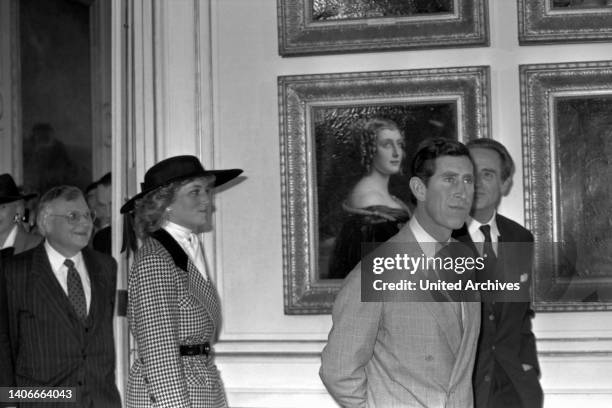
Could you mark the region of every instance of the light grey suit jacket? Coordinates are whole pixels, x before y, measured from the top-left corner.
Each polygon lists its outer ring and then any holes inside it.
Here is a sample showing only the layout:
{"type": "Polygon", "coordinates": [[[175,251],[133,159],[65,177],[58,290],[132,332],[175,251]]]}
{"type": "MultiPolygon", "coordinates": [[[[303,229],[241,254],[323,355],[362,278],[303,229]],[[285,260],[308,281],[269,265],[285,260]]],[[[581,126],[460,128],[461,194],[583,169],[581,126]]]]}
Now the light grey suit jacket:
{"type": "MultiPolygon", "coordinates": [[[[437,408],[442,407],[468,408],[473,406],[472,375],[480,323],[480,302],[464,303],[463,334],[453,304],[444,302],[361,302],[361,272],[359,263],[346,279],[333,307],[333,326],[330,332],[327,344],[323,351],[320,375],[329,392],[344,407],[374,407],[378,408],[405,407],[437,408]]],[[[407,223],[389,242],[417,242],[407,223]]]]}

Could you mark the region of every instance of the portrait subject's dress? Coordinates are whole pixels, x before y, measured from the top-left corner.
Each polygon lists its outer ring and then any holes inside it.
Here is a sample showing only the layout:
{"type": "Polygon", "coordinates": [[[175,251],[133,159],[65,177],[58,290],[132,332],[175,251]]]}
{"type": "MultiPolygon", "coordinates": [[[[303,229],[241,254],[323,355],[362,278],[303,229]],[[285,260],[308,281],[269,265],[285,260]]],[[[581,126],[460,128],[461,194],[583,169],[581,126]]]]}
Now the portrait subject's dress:
{"type": "Polygon", "coordinates": [[[217,292],[210,279],[205,279],[178,243],[167,231],[160,229],[153,234],[138,251],[135,262],[130,272],[128,316],[131,330],[137,343],[137,356],[129,374],[127,397],[127,407],[226,408],[225,394],[218,371],[210,355],[185,356],[180,354],[180,346],[201,344],[212,342],[220,322],[220,306],[217,292]]]}
{"type": "Polygon", "coordinates": [[[386,241],[397,233],[402,226],[410,219],[409,208],[402,203],[403,209],[397,209],[382,205],[371,206],[364,208],[353,208],[344,203],[342,208],[347,212],[347,217],[336,240],[334,249],[330,261],[328,278],[335,279],[344,279],[361,259],[362,243],[381,243],[386,241]]]}

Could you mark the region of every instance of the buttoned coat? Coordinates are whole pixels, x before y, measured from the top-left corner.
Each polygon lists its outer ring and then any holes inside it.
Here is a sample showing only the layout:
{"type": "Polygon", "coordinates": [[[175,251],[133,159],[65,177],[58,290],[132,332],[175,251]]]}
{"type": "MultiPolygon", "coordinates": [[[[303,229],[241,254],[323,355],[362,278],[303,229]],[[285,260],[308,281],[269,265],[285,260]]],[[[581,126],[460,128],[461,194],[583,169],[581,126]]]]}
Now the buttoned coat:
{"type": "MultiPolygon", "coordinates": [[[[116,263],[112,258],[86,248],[81,251],[91,283],[91,301],[88,318],[84,321],[79,318],[53,272],[44,245],[40,244],[35,248],[5,260],[0,277],[0,386],[33,387],[76,387],[77,402],[44,403],[45,407],[89,407],[118,408],[122,405],[115,383],[115,354],[113,336],[113,319],[116,279],[116,263]]],[[[38,407],[39,403],[24,403],[19,404],[21,408],[38,407]]]]}
{"type": "MultiPolygon", "coordinates": [[[[489,402],[492,378],[496,367],[504,370],[518,395],[524,408],[540,408],[543,403],[543,394],[538,377],[540,372],[536,348],[536,342],[531,323],[534,314],[529,302],[496,302],[495,304],[485,303],[482,309],[482,327],[478,347],[474,376],[475,404],[477,408],[504,408],[498,398],[495,407],[489,402]],[[534,368],[526,371],[522,368],[522,364],[529,364],[534,368]]],[[[503,243],[533,242],[533,234],[517,223],[497,213],[496,222],[500,234],[498,252],[500,259],[497,263],[509,266],[505,268],[510,274],[509,278],[516,282],[522,281],[525,286],[531,282],[532,257],[526,253],[508,255],[504,249],[503,243]],[[510,261],[501,259],[505,255],[510,261]]],[[[472,246],[474,253],[478,253],[465,224],[462,229],[453,232],[453,237],[472,246]]],[[[511,243],[508,250],[513,250],[511,243]]]]}
{"type": "Polygon", "coordinates": [[[179,346],[212,342],[220,322],[220,306],[217,292],[211,281],[204,278],[177,242],[165,230],[160,229],[147,239],[139,250],[129,276],[128,314],[131,330],[137,343],[137,357],[130,371],[128,382],[127,404],[129,408],[145,407],[184,408],[213,408],[226,406],[224,390],[216,367],[211,356],[200,355],[190,356],[180,356],[179,346]]]}
{"type": "MultiPolygon", "coordinates": [[[[480,306],[478,302],[464,303],[463,332],[452,302],[361,302],[361,269],[359,263],[346,279],[333,307],[333,325],[326,345],[322,353],[321,377],[329,392],[342,407],[404,408],[409,407],[432,408],[470,408],[473,403],[471,379],[480,322],[480,306]]],[[[417,242],[407,223],[389,242],[402,243],[417,242]]],[[[419,257],[422,253],[408,253],[415,250],[408,245],[407,256],[419,257]]]]}

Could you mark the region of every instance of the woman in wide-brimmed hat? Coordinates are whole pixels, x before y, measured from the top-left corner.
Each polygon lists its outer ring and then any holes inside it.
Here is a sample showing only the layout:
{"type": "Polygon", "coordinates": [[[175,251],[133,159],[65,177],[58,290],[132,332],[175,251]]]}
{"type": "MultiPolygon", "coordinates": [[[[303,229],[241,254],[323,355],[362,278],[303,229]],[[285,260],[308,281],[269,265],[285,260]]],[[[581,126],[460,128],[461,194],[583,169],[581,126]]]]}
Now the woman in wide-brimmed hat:
{"type": "Polygon", "coordinates": [[[138,251],[129,278],[129,295],[128,314],[131,330],[137,343],[138,353],[129,374],[127,400],[127,407],[226,407],[225,392],[211,354],[211,345],[221,318],[218,296],[209,274],[208,267],[198,233],[210,227],[213,189],[239,175],[243,171],[238,169],[220,170],[206,170],[195,156],[177,156],[159,162],[146,172],[141,192],[128,201],[121,209],[122,213],[133,213],[136,232],[144,242],[138,251]]]}
{"type": "Polygon", "coordinates": [[[40,235],[28,232],[23,226],[22,222],[25,212],[25,208],[24,201],[36,196],[36,194],[22,194],[19,190],[10,174],[2,174],[0,177],[0,249],[3,250],[3,254],[8,254],[9,248],[12,248],[12,254],[18,254],[36,246],[43,240],[40,235]]]}

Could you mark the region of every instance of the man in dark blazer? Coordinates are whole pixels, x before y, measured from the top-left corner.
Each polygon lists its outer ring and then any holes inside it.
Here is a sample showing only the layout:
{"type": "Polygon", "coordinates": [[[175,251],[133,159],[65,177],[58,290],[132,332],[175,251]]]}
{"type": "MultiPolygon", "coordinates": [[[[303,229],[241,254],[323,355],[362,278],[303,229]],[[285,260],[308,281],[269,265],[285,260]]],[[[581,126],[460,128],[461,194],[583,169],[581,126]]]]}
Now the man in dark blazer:
{"type": "Polygon", "coordinates": [[[0,258],[9,256],[23,252],[36,246],[41,242],[42,238],[40,235],[33,233],[27,231],[23,225],[27,220],[25,205],[25,201],[36,196],[36,194],[24,194],[20,191],[11,175],[7,173],[0,175],[0,258]]]}
{"type": "MultiPolygon", "coordinates": [[[[120,398],[115,383],[115,356],[113,336],[113,319],[116,279],[116,263],[112,258],[87,248],[92,228],[92,217],[81,192],[77,187],[63,186],[52,188],[41,198],[37,222],[45,241],[38,246],[4,261],[0,275],[0,386],[13,387],[75,387],[77,403],[56,401],[44,405],[51,407],[121,407],[120,398]]],[[[21,402],[20,407],[37,407],[38,403],[21,402]]]]}
{"type": "MultiPolygon", "coordinates": [[[[543,403],[543,394],[538,378],[540,374],[534,335],[531,328],[531,319],[535,315],[528,302],[495,302],[490,299],[482,304],[481,330],[473,379],[476,408],[540,408],[543,403]]],[[[506,277],[527,287],[531,279],[531,251],[510,257],[508,253],[516,250],[516,244],[502,244],[505,243],[533,242],[533,234],[515,222],[497,213],[497,207],[502,197],[508,193],[511,187],[514,170],[513,160],[503,145],[493,139],[475,139],[467,144],[476,167],[476,184],[471,216],[462,228],[453,232],[453,237],[469,244],[480,254],[489,258],[486,268],[494,269],[499,273],[504,264],[506,277]]]]}

